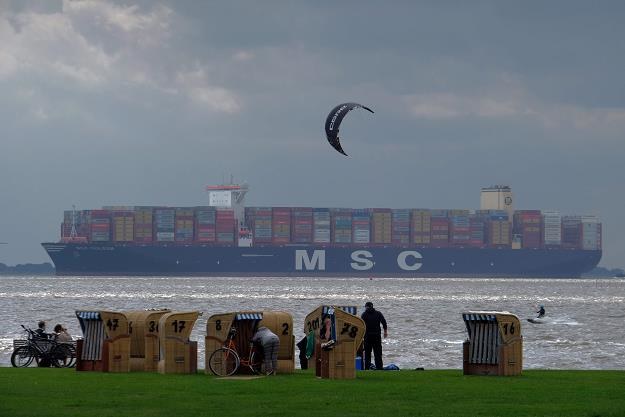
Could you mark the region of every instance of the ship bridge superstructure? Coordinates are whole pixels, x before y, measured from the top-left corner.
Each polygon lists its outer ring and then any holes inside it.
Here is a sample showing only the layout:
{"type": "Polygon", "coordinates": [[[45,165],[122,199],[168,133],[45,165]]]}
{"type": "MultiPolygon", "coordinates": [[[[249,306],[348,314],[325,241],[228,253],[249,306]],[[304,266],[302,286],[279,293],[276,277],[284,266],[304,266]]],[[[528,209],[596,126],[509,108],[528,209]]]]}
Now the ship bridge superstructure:
{"type": "Polygon", "coordinates": [[[235,217],[239,222],[243,220],[244,216],[244,205],[245,197],[250,188],[246,183],[239,184],[229,183],[231,184],[213,185],[205,186],[209,196],[209,206],[232,208],[234,211],[235,217]]]}

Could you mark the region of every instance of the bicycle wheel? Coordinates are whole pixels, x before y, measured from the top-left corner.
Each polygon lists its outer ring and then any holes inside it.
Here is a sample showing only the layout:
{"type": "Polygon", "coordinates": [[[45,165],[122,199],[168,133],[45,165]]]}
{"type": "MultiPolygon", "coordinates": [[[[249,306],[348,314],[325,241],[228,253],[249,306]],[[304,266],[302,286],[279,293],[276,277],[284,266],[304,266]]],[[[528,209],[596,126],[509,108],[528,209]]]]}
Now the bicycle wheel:
{"type": "Polygon", "coordinates": [[[70,353],[69,361],[66,367],[75,367],[76,364],[77,354],[75,346],[71,344],[66,344],[65,346],[67,347],[70,353]]]}
{"type": "Polygon", "coordinates": [[[61,344],[54,346],[48,354],[52,365],[59,368],[65,367],[69,367],[72,362],[72,353],[69,345],[61,344]]]}
{"type": "Polygon", "coordinates": [[[19,346],[12,354],[11,359],[11,363],[13,367],[28,367],[33,361],[35,357],[35,354],[31,348],[27,346],[19,346]]]}
{"type": "Polygon", "coordinates": [[[240,359],[236,351],[229,348],[223,347],[214,351],[209,358],[209,368],[215,375],[222,376],[230,376],[236,372],[240,364],[240,359]]]}

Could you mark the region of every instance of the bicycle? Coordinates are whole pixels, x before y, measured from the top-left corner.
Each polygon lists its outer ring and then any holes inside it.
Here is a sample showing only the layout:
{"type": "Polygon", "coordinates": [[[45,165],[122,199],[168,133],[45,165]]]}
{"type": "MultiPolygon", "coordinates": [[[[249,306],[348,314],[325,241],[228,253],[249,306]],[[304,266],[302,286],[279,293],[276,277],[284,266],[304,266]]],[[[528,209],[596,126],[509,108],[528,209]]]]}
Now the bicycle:
{"type": "Polygon", "coordinates": [[[31,329],[27,328],[22,325],[22,327],[27,334],[26,344],[20,346],[16,346],[11,356],[11,363],[13,367],[29,367],[33,362],[40,366],[69,367],[74,366],[76,357],[75,347],[71,344],[67,343],[57,343],[55,339],[43,338],[31,329]]]}
{"type": "Polygon", "coordinates": [[[261,371],[262,359],[259,351],[254,343],[250,341],[249,348],[247,357],[242,357],[238,354],[236,345],[234,338],[237,332],[237,328],[231,327],[226,340],[223,346],[215,350],[211,355],[209,359],[209,368],[216,376],[230,376],[236,373],[239,369],[241,365],[248,367],[253,374],[259,374],[261,371]]]}

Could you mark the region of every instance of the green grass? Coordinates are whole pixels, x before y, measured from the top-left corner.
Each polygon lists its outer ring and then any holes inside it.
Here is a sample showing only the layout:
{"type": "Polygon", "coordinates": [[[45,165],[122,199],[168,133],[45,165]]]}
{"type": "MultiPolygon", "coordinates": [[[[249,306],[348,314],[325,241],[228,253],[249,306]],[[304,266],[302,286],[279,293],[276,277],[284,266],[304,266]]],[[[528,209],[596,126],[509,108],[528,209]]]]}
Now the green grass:
{"type": "Polygon", "coordinates": [[[460,370],[360,372],[355,380],[323,380],[315,378],[311,371],[298,371],[294,374],[248,380],[221,379],[203,374],[191,375],[164,375],[148,373],[115,374],[92,372],[77,372],[71,369],[13,368],[0,368],[0,416],[79,416],[100,417],[185,416],[394,416],[625,416],[625,371],[552,371],[540,370],[524,371],[522,376],[508,377],[463,376],[460,370]]]}

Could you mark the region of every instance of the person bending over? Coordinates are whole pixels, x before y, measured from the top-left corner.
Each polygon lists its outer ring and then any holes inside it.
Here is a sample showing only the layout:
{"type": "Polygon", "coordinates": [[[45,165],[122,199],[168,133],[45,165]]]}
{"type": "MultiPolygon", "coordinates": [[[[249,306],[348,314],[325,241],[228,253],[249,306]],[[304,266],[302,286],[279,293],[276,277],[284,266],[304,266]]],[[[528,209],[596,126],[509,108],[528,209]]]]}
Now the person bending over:
{"type": "Polygon", "coordinates": [[[279,337],[264,326],[260,326],[257,330],[252,339],[252,341],[261,345],[263,350],[265,371],[266,375],[275,375],[277,368],[277,359],[280,342],[279,337]]]}

